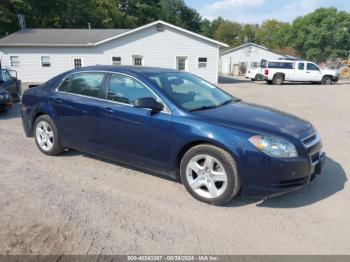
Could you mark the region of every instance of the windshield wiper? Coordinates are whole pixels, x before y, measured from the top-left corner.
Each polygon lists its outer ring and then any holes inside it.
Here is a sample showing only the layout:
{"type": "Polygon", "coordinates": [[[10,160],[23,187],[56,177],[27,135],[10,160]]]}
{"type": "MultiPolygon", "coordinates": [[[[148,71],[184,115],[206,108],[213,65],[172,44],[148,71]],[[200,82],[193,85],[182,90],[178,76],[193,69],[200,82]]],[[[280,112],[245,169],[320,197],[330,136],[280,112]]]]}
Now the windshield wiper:
{"type": "Polygon", "coordinates": [[[218,106],[212,105],[214,106],[201,106],[201,107],[189,110],[191,112],[204,110],[216,108],[218,106]]]}

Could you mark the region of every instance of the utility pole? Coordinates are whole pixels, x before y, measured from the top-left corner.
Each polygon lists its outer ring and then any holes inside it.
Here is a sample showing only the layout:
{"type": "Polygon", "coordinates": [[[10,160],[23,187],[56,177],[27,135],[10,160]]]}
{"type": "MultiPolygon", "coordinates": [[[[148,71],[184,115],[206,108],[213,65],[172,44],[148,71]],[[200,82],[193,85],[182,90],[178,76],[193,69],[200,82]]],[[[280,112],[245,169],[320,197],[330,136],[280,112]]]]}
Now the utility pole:
{"type": "Polygon", "coordinates": [[[25,16],[22,14],[17,14],[18,19],[19,23],[19,26],[21,31],[25,29],[26,27],[25,20],[25,16]]]}

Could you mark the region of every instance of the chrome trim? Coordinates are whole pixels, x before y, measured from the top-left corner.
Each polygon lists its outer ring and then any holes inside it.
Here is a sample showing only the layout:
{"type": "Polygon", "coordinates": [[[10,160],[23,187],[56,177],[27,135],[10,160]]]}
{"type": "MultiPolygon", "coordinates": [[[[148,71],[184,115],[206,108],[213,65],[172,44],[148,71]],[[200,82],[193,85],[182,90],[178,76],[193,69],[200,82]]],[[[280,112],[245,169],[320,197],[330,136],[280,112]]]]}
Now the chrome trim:
{"type": "Polygon", "coordinates": [[[303,144],[306,148],[309,148],[321,142],[321,138],[320,135],[316,132],[306,137],[301,140],[303,144]],[[304,143],[304,141],[315,135],[316,135],[315,139],[308,143],[304,143]]]}
{"type": "MultiPolygon", "coordinates": [[[[88,96],[72,93],[58,90],[58,89],[66,79],[67,78],[75,74],[84,73],[106,73],[123,75],[131,78],[136,80],[142,84],[157,97],[158,100],[164,105],[164,109],[158,113],[172,114],[168,106],[152,89],[147,86],[144,82],[137,78],[128,74],[117,72],[112,71],[94,70],[87,70],[85,71],[73,72],[65,76],[60,82],[55,89],[55,92],[59,93],[63,93],[82,97],[94,99],[102,101],[109,102],[121,105],[132,107],[134,107],[133,105],[125,103],[110,100],[88,96]]],[[[149,111],[151,109],[144,109],[149,111]]]]}

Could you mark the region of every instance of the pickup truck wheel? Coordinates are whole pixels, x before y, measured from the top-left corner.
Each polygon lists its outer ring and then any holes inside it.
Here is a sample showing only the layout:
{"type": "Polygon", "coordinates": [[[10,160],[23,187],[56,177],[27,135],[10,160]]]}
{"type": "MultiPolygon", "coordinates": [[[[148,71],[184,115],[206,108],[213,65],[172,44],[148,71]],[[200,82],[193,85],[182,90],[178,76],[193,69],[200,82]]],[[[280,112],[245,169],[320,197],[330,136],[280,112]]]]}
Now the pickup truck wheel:
{"type": "Polygon", "coordinates": [[[324,76],[321,82],[322,85],[331,85],[332,83],[332,77],[330,76],[324,76]]]}
{"type": "Polygon", "coordinates": [[[274,76],[272,81],[273,83],[273,85],[282,85],[284,81],[284,76],[280,74],[278,74],[274,76]]]}

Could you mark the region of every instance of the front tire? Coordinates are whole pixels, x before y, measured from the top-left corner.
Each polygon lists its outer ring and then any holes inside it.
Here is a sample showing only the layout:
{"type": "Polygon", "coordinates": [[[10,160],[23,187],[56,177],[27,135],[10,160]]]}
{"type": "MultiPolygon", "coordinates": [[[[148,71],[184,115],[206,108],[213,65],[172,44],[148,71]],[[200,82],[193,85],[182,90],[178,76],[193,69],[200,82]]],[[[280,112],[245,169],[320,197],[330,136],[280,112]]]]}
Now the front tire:
{"type": "Polygon", "coordinates": [[[61,144],[60,141],[57,129],[52,119],[47,115],[42,115],[37,118],[34,125],[34,135],[35,141],[40,151],[45,154],[53,156],[57,155],[63,152],[65,150],[64,149],[61,144]]]}
{"type": "Polygon", "coordinates": [[[330,76],[325,76],[322,78],[321,85],[331,85],[332,83],[332,77],[330,76]]]}
{"type": "Polygon", "coordinates": [[[230,201],[233,197],[237,195],[240,189],[241,184],[237,169],[236,163],[230,154],[226,151],[218,147],[206,144],[202,144],[194,147],[187,151],[181,160],[180,169],[180,174],[182,182],[189,193],[195,198],[203,202],[215,205],[222,205],[230,201]]]}

